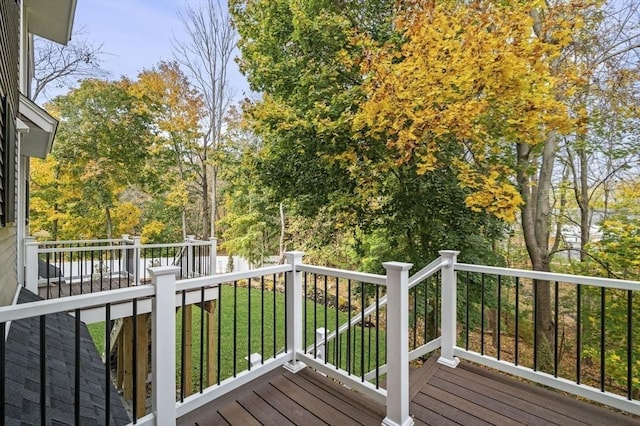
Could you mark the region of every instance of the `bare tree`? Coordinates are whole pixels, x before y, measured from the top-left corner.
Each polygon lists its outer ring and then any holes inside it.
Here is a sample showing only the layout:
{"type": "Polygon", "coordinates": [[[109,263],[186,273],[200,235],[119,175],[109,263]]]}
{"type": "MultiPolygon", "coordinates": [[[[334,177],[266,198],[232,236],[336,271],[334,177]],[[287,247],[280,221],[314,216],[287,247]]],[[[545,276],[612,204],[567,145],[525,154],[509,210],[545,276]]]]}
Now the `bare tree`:
{"type": "Polygon", "coordinates": [[[90,77],[103,77],[108,74],[101,67],[105,53],[102,50],[103,44],[96,45],[84,38],[84,31],[82,28],[72,34],[72,40],[66,46],[38,37],[34,38],[34,74],[32,90],[33,99],[37,100],[39,96],[46,95],[47,89],[54,85],[59,88],[71,86],[80,79],[90,77]]]}
{"type": "Polygon", "coordinates": [[[236,44],[237,35],[227,11],[218,1],[209,0],[204,4],[193,6],[187,4],[185,12],[179,15],[187,36],[186,40],[173,40],[174,54],[178,62],[184,66],[192,82],[203,94],[206,106],[202,151],[199,159],[202,165],[200,173],[203,201],[202,206],[203,226],[206,237],[215,235],[215,224],[217,212],[218,166],[217,153],[221,144],[224,117],[233,97],[233,93],[228,83],[228,70],[236,44]],[[211,221],[207,227],[206,220],[211,221]]]}

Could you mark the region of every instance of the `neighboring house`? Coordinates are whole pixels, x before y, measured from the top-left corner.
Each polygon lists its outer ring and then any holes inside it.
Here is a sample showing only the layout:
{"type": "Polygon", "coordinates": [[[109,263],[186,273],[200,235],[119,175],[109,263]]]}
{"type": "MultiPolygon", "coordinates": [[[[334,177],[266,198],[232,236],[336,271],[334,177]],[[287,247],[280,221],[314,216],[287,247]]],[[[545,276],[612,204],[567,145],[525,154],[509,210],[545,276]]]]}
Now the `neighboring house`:
{"type": "Polygon", "coordinates": [[[70,39],[76,4],[76,0],[0,0],[0,16],[2,23],[0,27],[0,306],[9,305],[16,299],[18,290],[24,281],[23,258],[23,239],[27,234],[29,157],[43,158],[50,152],[58,122],[29,98],[33,69],[33,34],[65,45],[70,39]]]}

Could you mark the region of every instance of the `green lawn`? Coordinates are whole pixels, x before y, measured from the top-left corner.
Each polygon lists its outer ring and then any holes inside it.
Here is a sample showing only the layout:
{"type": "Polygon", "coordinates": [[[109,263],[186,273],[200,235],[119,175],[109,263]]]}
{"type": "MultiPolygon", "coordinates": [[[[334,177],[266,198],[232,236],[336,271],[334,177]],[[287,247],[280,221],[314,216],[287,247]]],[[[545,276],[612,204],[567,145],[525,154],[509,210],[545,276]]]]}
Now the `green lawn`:
{"type": "MultiPolygon", "coordinates": [[[[282,352],[285,346],[284,325],[284,294],[270,291],[249,290],[245,287],[229,285],[222,285],[219,303],[221,331],[220,342],[220,380],[231,377],[234,370],[234,358],[236,374],[248,368],[246,357],[248,353],[261,353],[265,361],[275,354],[282,352]]],[[[364,364],[364,371],[369,371],[375,367],[376,347],[376,338],[375,327],[362,327],[351,327],[351,338],[347,338],[347,333],[342,334],[337,352],[335,346],[335,341],[329,343],[327,351],[327,361],[334,363],[337,354],[341,368],[359,375],[364,364]],[[361,338],[364,333],[364,359],[361,363],[362,347],[361,338]],[[348,353],[352,356],[350,366],[346,362],[348,353]],[[351,344],[348,350],[347,340],[351,344]]],[[[313,345],[315,316],[315,325],[333,331],[336,325],[336,309],[326,308],[328,323],[324,324],[325,310],[324,305],[317,305],[314,314],[314,301],[307,300],[306,318],[307,316],[306,341],[307,346],[313,345]]],[[[200,386],[200,373],[201,311],[199,305],[194,305],[192,321],[193,338],[192,365],[193,382],[196,389],[200,386]]],[[[182,310],[178,310],[176,317],[176,334],[177,384],[180,379],[181,357],[182,310]]],[[[102,353],[104,349],[104,323],[96,323],[88,326],[98,351],[102,353]]],[[[382,329],[378,334],[379,363],[384,363],[385,333],[382,329]]],[[[337,322],[341,325],[347,321],[347,312],[337,311],[337,322]]]]}

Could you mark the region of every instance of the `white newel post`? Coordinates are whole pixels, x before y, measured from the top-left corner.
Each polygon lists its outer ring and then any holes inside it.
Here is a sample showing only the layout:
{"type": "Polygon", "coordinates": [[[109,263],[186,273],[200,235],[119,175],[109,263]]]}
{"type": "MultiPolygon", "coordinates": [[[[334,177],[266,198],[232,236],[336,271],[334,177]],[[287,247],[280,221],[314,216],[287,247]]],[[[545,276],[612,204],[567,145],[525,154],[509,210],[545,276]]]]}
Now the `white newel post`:
{"type": "Polygon", "coordinates": [[[152,306],[152,410],[155,416],[155,425],[176,425],[175,378],[176,371],[175,340],[175,287],[176,277],[180,272],[180,268],[173,266],[162,266],[148,268],[156,291],[152,306]]]}
{"type": "Polygon", "coordinates": [[[287,284],[286,293],[286,303],[287,321],[286,325],[287,345],[286,351],[292,354],[292,360],[284,365],[285,368],[294,373],[305,367],[305,364],[297,360],[297,353],[303,351],[302,344],[303,322],[302,313],[303,293],[302,286],[301,273],[296,271],[297,265],[302,264],[303,252],[294,251],[285,253],[285,257],[288,264],[292,265],[293,271],[286,273],[287,284]]]}
{"type": "Polygon", "coordinates": [[[457,366],[460,360],[454,356],[454,348],[456,344],[457,320],[457,308],[456,304],[457,288],[455,266],[457,259],[458,251],[440,251],[441,258],[446,261],[447,265],[442,268],[441,277],[441,352],[438,363],[454,368],[457,366]]]}
{"type": "Polygon", "coordinates": [[[186,262],[183,261],[182,270],[183,268],[183,277],[186,279],[192,277],[195,270],[194,262],[195,260],[194,251],[194,247],[195,235],[187,235],[187,238],[185,239],[186,247],[185,246],[186,254],[186,262]]]}
{"type": "Polygon", "coordinates": [[[134,285],[140,285],[140,269],[141,247],[141,237],[137,236],[134,236],[133,239],[134,254],[133,259],[133,277],[134,285]]]}
{"type": "Polygon", "coordinates": [[[409,426],[414,424],[413,418],[409,414],[409,350],[408,333],[409,291],[408,274],[413,264],[395,262],[386,262],[382,264],[387,273],[387,330],[386,334],[387,342],[387,401],[386,416],[381,425],[390,426],[409,426]]]}
{"type": "MultiPolygon", "coordinates": [[[[35,294],[38,294],[39,264],[38,266],[38,245],[35,241],[35,237],[24,237],[25,269],[25,288],[35,294]]],[[[46,266],[48,269],[49,265],[46,266]]]]}
{"type": "Polygon", "coordinates": [[[217,238],[215,237],[210,237],[209,242],[210,240],[210,252],[209,257],[210,257],[209,261],[210,265],[209,275],[213,275],[217,274],[217,238]]]}

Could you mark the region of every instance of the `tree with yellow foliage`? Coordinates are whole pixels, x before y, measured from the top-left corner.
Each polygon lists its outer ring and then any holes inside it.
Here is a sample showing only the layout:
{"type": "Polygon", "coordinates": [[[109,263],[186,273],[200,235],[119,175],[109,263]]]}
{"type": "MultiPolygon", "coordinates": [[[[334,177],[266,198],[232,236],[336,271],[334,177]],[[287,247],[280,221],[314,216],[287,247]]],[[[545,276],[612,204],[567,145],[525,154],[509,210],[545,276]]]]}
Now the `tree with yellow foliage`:
{"type": "MultiPolygon", "coordinates": [[[[547,2],[538,0],[509,2],[482,0],[472,2],[405,0],[394,24],[402,36],[400,42],[378,45],[365,37],[360,41],[367,53],[364,58],[366,100],[355,122],[362,131],[387,138],[387,146],[397,163],[405,163],[412,159],[419,161],[418,173],[454,167],[460,186],[472,189],[466,198],[466,206],[474,210],[484,210],[503,220],[514,221],[519,212],[526,246],[533,269],[550,271],[550,194],[559,136],[574,131],[576,124],[566,102],[581,77],[580,68],[563,57],[583,24],[586,12],[598,7],[598,2],[585,1],[547,2]],[[439,153],[452,143],[459,148],[459,155],[444,165],[438,158],[439,153]]],[[[552,330],[549,283],[538,281],[536,295],[539,337],[548,339],[552,330]]]]}

